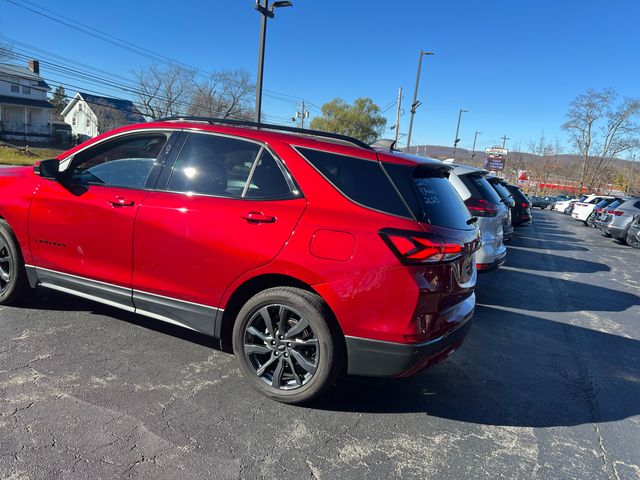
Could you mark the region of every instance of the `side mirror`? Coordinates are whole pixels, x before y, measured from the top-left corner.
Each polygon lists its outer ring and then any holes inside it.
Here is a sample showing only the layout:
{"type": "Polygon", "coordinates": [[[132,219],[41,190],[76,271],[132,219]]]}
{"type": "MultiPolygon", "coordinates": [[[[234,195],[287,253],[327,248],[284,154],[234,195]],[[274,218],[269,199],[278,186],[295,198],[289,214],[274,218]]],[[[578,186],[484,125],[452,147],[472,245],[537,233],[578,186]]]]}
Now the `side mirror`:
{"type": "Polygon", "coordinates": [[[59,172],[59,161],[56,159],[49,159],[38,162],[34,167],[34,173],[44,178],[54,180],[58,178],[59,172]]]}

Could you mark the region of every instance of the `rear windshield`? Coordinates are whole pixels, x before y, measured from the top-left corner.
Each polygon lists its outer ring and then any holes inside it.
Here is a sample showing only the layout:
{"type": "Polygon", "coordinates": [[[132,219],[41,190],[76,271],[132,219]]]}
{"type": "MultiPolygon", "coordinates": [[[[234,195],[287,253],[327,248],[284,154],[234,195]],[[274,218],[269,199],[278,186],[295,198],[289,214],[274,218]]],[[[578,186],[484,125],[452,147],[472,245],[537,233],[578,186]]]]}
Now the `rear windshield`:
{"type": "Polygon", "coordinates": [[[458,176],[470,192],[472,197],[477,198],[481,198],[495,204],[501,204],[501,200],[498,194],[491,186],[484,176],[479,174],[466,174],[458,176]]]}
{"type": "Polygon", "coordinates": [[[376,210],[404,217],[412,217],[391,183],[378,161],[368,160],[317,150],[295,147],[318,171],[345,196],[357,203],[376,210]]]}
{"type": "Polygon", "coordinates": [[[509,185],[506,187],[511,194],[512,194],[514,199],[520,202],[526,202],[529,200],[528,199],[522,191],[517,187],[512,185],[509,185]]]}
{"type": "Polygon", "coordinates": [[[490,181],[491,184],[501,198],[506,199],[510,198],[511,196],[510,192],[499,182],[497,181],[490,181]]]}
{"type": "Polygon", "coordinates": [[[473,229],[473,225],[467,223],[471,216],[464,203],[448,179],[446,175],[439,171],[431,168],[422,168],[386,163],[384,167],[416,217],[421,222],[443,227],[458,229],[473,229]]]}
{"type": "Polygon", "coordinates": [[[595,208],[603,208],[614,203],[617,200],[608,199],[604,199],[597,203],[595,208]]]}

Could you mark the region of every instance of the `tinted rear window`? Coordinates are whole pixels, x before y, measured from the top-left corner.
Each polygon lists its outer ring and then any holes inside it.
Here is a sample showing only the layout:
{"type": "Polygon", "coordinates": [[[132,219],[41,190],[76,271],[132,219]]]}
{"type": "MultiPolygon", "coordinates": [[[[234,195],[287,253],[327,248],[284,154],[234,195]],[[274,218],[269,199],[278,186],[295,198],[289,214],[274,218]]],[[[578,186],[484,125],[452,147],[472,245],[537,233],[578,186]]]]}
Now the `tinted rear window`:
{"type": "Polygon", "coordinates": [[[624,201],[622,200],[614,200],[613,202],[608,205],[607,206],[608,209],[613,209],[621,205],[624,201]]]}
{"type": "Polygon", "coordinates": [[[322,151],[297,147],[296,149],[330,182],[342,193],[347,197],[360,204],[373,209],[405,217],[411,217],[404,204],[383,170],[379,162],[370,160],[366,160],[322,151]]]}
{"type": "Polygon", "coordinates": [[[603,208],[611,204],[612,204],[613,200],[609,199],[604,199],[597,203],[595,208],[603,208]]]}
{"type": "Polygon", "coordinates": [[[506,187],[516,201],[522,202],[526,202],[529,200],[528,199],[524,193],[517,187],[512,185],[509,185],[506,187]]]}
{"type": "Polygon", "coordinates": [[[477,174],[466,174],[458,176],[470,192],[472,197],[484,199],[495,204],[501,204],[501,200],[498,194],[491,186],[483,175],[477,174]]]}
{"type": "Polygon", "coordinates": [[[496,182],[491,181],[490,183],[499,195],[502,198],[507,199],[505,198],[510,198],[511,196],[510,192],[500,183],[496,181],[496,182]]]}
{"type": "Polygon", "coordinates": [[[471,216],[464,203],[445,175],[439,171],[428,168],[418,168],[409,166],[393,164],[385,164],[384,167],[416,217],[419,221],[439,226],[458,229],[473,229],[473,225],[467,223],[471,216]]]}

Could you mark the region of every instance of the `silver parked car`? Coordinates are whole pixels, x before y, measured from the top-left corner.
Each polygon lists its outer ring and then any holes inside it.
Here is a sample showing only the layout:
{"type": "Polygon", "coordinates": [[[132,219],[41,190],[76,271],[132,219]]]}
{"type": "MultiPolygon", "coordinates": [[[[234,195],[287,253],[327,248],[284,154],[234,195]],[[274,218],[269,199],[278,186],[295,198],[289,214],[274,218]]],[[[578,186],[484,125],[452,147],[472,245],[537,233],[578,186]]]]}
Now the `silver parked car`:
{"type": "Polygon", "coordinates": [[[627,243],[626,240],[628,230],[633,221],[635,214],[640,212],[640,197],[632,197],[621,203],[613,209],[607,209],[606,214],[602,220],[603,232],[609,235],[622,243],[627,243]]]}
{"type": "Polygon", "coordinates": [[[471,214],[476,217],[481,234],[482,246],[476,253],[476,264],[479,272],[492,270],[503,264],[507,253],[506,247],[503,242],[503,225],[507,220],[509,209],[504,204],[499,196],[486,179],[488,171],[465,165],[455,165],[449,178],[454,187],[467,206],[471,214]]]}

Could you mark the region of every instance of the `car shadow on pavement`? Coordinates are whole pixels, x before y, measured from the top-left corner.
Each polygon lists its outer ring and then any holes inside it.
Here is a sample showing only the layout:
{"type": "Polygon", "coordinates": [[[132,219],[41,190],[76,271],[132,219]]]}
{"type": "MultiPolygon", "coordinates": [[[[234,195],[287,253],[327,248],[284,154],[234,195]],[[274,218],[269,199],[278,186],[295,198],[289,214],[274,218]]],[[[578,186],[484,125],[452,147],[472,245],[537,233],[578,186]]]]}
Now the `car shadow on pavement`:
{"type": "Polygon", "coordinates": [[[515,250],[507,257],[505,266],[515,268],[542,271],[547,271],[573,273],[588,273],[605,272],[612,271],[610,267],[603,263],[573,258],[565,256],[536,252],[526,252],[525,256],[521,250],[515,250]]]}
{"type": "Polygon", "coordinates": [[[522,232],[516,232],[513,238],[515,240],[529,241],[536,240],[540,242],[546,242],[550,241],[557,242],[561,242],[580,243],[582,239],[575,237],[570,237],[570,236],[551,234],[553,235],[545,234],[545,238],[540,238],[535,236],[535,232],[532,232],[527,235],[526,233],[522,232]]]}
{"type": "Polygon", "coordinates": [[[574,312],[579,311],[602,312],[622,312],[633,306],[640,305],[640,296],[619,289],[603,287],[596,285],[530,273],[510,268],[503,268],[494,272],[491,282],[485,282],[480,279],[476,288],[477,302],[484,305],[496,305],[502,307],[520,309],[533,312],[574,312]],[[507,294],[500,288],[496,288],[497,285],[520,285],[517,294],[507,294]]]}
{"type": "MultiPolygon", "coordinates": [[[[569,230],[560,229],[553,227],[553,224],[549,224],[548,226],[540,226],[536,224],[534,228],[536,232],[542,235],[571,235],[576,236],[575,232],[567,231],[569,230]]],[[[516,232],[521,231],[520,229],[516,232]]]]}
{"type": "Polygon", "coordinates": [[[407,413],[423,412],[429,416],[479,424],[524,427],[545,427],[579,425],[587,423],[616,421],[640,414],[640,341],[613,334],[488,307],[479,307],[469,337],[456,354],[422,374],[410,379],[345,378],[314,404],[314,408],[365,413],[407,413]]]}

